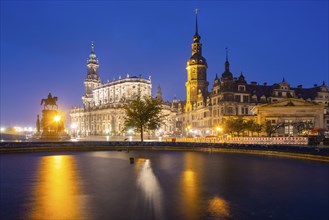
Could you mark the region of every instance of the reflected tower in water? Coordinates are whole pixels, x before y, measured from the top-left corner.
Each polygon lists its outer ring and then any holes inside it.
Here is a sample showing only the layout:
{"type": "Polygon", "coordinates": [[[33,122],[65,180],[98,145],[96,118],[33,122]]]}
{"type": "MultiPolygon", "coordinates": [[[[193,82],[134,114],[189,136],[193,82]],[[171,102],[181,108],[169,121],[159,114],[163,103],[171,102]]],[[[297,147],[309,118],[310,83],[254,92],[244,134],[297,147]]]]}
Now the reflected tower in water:
{"type": "Polygon", "coordinates": [[[204,179],[206,176],[202,173],[207,169],[204,165],[205,161],[203,159],[205,157],[193,152],[188,152],[184,154],[184,165],[183,172],[181,176],[181,188],[180,186],[181,194],[181,210],[186,220],[187,219],[201,219],[205,217],[205,216],[216,219],[226,219],[230,217],[229,204],[222,198],[221,198],[216,194],[206,193],[205,190],[207,187],[206,182],[204,179]]]}
{"type": "Polygon", "coordinates": [[[187,218],[188,219],[196,219],[199,215],[201,210],[200,197],[200,188],[201,180],[200,173],[197,168],[201,166],[202,168],[202,160],[198,155],[190,152],[184,154],[184,168],[181,179],[181,206],[182,211],[187,218]]]}
{"type": "Polygon", "coordinates": [[[48,156],[42,157],[40,161],[37,181],[33,194],[31,206],[30,208],[31,212],[29,216],[30,219],[87,219],[88,217],[84,211],[84,203],[79,185],[79,179],[76,170],[75,160],[73,156],[63,155],[57,155],[55,156],[48,156]]]}

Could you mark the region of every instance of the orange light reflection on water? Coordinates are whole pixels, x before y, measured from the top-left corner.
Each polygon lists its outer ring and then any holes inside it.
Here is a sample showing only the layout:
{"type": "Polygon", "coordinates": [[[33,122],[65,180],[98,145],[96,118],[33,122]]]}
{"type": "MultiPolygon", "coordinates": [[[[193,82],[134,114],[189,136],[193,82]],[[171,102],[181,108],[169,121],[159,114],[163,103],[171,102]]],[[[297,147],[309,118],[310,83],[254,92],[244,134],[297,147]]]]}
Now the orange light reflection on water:
{"type": "Polygon", "coordinates": [[[209,201],[206,202],[201,200],[205,197],[202,193],[204,185],[203,178],[203,157],[199,157],[198,154],[190,153],[186,153],[184,156],[184,169],[181,178],[181,207],[184,214],[185,219],[202,219],[202,217],[205,213],[213,219],[227,219],[230,215],[229,204],[223,199],[217,196],[212,197],[209,201]]]}
{"type": "Polygon", "coordinates": [[[83,201],[81,198],[81,190],[79,186],[79,179],[76,171],[76,167],[74,157],[67,155],[58,155],[54,156],[50,156],[42,157],[39,166],[38,178],[35,187],[33,194],[33,200],[30,217],[32,219],[80,219],[87,218],[84,212],[83,201]]]}
{"type": "Polygon", "coordinates": [[[218,197],[218,196],[213,197],[208,203],[208,211],[210,214],[210,216],[216,219],[227,219],[229,216],[230,218],[230,212],[228,203],[223,199],[218,197]]]}
{"type": "Polygon", "coordinates": [[[197,219],[200,212],[200,208],[201,208],[199,203],[200,201],[200,174],[196,172],[195,161],[195,160],[199,158],[195,158],[195,154],[190,153],[186,153],[184,159],[184,170],[182,174],[181,185],[181,200],[182,210],[187,219],[197,219]]]}

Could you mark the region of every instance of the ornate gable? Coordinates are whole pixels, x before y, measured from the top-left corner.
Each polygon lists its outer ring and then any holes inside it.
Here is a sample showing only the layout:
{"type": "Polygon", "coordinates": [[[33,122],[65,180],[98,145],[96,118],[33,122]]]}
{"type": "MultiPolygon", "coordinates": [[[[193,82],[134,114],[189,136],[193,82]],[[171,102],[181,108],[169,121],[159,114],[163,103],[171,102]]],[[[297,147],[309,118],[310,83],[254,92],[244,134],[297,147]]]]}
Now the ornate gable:
{"type": "Polygon", "coordinates": [[[270,103],[261,105],[258,106],[261,107],[300,107],[315,106],[319,106],[319,104],[315,102],[311,101],[307,101],[302,99],[288,98],[275,102],[274,103],[270,103]]]}

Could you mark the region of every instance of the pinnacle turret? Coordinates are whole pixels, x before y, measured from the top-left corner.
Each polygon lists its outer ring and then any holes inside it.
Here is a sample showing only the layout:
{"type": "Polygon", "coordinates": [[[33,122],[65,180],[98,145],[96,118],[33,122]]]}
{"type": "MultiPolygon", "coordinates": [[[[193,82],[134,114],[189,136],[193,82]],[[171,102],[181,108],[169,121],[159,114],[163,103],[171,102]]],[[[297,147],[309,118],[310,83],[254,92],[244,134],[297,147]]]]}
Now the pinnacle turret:
{"type": "Polygon", "coordinates": [[[93,80],[97,81],[95,82],[100,82],[100,81],[98,73],[99,63],[98,65],[98,60],[95,53],[94,48],[94,43],[92,40],[91,45],[91,51],[89,55],[89,59],[87,61],[87,74],[86,79],[93,80]]]}
{"type": "Polygon", "coordinates": [[[162,91],[159,83],[157,88],[156,95],[156,99],[163,101],[162,100],[162,91]]]}
{"type": "Polygon", "coordinates": [[[94,64],[98,64],[98,60],[95,53],[94,48],[94,43],[92,40],[91,45],[91,51],[89,55],[89,59],[87,61],[88,64],[92,63],[94,64]]]}
{"type": "Polygon", "coordinates": [[[226,56],[225,67],[225,71],[227,72],[231,71],[229,69],[230,65],[228,59],[228,48],[224,48],[226,49],[226,56]]]}

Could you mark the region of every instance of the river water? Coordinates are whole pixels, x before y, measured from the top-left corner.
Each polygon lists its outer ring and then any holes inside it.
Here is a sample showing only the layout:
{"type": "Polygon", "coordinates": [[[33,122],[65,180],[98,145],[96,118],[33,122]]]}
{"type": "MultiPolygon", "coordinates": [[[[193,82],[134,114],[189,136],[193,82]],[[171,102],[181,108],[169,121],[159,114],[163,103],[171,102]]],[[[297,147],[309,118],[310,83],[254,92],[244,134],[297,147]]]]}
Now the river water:
{"type": "Polygon", "coordinates": [[[329,219],[329,165],[324,163],[293,159],[256,155],[175,151],[136,151],[130,152],[102,151],[86,152],[0,154],[1,175],[0,196],[0,213],[1,219],[182,219],[329,219]],[[135,157],[135,164],[130,164],[129,157],[135,157]]]}

